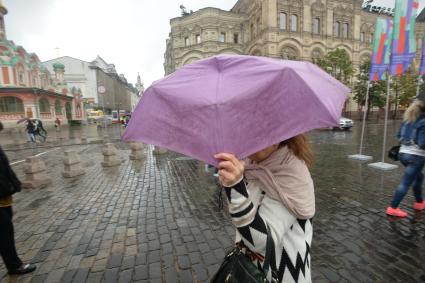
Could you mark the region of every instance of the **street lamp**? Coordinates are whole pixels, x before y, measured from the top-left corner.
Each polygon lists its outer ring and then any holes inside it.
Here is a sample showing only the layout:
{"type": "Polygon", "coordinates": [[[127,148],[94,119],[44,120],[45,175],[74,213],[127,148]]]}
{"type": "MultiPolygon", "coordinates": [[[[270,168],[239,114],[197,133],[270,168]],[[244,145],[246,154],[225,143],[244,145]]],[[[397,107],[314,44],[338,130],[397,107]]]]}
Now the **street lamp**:
{"type": "Polygon", "coordinates": [[[104,94],[106,93],[106,89],[103,85],[99,85],[97,91],[98,89],[98,93],[102,95],[102,99],[103,113],[104,127],[106,131],[106,120],[105,103],[105,96],[104,94]]]}

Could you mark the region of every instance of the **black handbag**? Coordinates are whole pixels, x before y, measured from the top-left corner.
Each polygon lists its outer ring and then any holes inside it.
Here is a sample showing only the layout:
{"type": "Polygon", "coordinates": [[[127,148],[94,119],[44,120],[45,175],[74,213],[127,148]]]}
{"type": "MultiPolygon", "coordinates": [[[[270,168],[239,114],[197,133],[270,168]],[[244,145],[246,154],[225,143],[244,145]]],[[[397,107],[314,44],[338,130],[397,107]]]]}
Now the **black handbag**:
{"type": "MultiPolygon", "coordinates": [[[[273,241],[268,228],[267,234],[266,253],[264,260],[263,269],[261,270],[253,263],[248,253],[253,253],[241,243],[237,243],[235,247],[226,255],[222,264],[210,282],[213,283],[224,283],[222,282],[231,283],[269,283],[267,276],[270,266],[270,261],[273,248],[273,241]],[[248,251],[243,252],[243,248],[248,251]]],[[[273,278],[272,282],[277,282],[277,277],[272,269],[273,278]]]]}
{"type": "Polygon", "coordinates": [[[388,155],[389,158],[395,161],[398,161],[399,160],[398,155],[399,155],[400,145],[396,145],[398,146],[394,146],[389,150],[388,155]]]}

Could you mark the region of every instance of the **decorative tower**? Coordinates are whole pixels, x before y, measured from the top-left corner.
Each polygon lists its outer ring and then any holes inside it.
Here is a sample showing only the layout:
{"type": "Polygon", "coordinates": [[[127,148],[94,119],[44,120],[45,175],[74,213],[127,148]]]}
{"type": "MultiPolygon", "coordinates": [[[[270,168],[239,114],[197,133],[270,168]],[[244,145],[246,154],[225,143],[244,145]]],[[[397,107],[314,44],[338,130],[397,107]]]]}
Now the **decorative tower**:
{"type": "Polygon", "coordinates": [[[142,95],[144,91],[144,86],[141,80],[140,74],[138,73],[137,79],[136,88],[138,91],[139,95],[142,95]]]}
{"type": "Polygon", "coordinates": [[[55,79],[57,84],[60,85],[64,84],[64,77],[65,67],[62,63],[58,62],[57,62],[53,64],[53,68],[55,73],[55,79]]]}
{"type": "Polygon", "coordinates": [[[4,5],[2,0],[0,0],[0,40],[5,40],[6,38],[6,31],[4,17],[8,12],[8,11],[4,5]]]}

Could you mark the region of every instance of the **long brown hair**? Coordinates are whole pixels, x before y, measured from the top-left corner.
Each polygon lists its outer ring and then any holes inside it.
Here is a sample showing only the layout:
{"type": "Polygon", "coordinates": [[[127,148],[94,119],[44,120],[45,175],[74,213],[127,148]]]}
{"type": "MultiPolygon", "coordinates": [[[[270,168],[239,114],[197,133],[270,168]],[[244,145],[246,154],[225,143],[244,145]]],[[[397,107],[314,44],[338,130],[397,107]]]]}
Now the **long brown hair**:
{"type": "Polygon", "coordinates": [[[294,137],[280,143],[279,146],[280,147],[287,145],[288,147],[293,153],[296,157],[305,162],[308,167],[310,167],[313,165],[314,159],[313,153],[307,137],[303,134],[294,137]]]}

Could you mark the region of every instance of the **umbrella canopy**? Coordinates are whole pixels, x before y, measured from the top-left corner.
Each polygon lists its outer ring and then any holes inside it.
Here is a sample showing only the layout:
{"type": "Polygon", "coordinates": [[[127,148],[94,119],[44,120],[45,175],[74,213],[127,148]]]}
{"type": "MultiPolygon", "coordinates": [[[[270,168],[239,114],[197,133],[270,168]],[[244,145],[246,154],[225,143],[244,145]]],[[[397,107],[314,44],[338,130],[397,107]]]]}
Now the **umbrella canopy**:
{"type": "Polygon", "coordinates": [[[238,158],[244,158],[269,146],[313,129],[338,125],[342,108],[350,89],[310,62],[285,61],[262,57],[225,55],[221,55],[195,62],[154,83],[147,89],[135,110],[123,137],[123,141],[139,141],[164,147],[206,162],[213,165],[218,165],[213,155],[220,152],[234,153],[238,158]]]}
{"type": "Polygon", "coordinates": [[[20,119],[16,122],[19,124],[25,122],[29,120],[29,119],[25,117],[20,119]]]}

